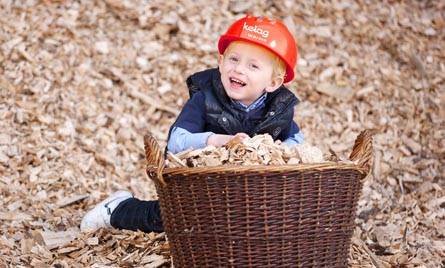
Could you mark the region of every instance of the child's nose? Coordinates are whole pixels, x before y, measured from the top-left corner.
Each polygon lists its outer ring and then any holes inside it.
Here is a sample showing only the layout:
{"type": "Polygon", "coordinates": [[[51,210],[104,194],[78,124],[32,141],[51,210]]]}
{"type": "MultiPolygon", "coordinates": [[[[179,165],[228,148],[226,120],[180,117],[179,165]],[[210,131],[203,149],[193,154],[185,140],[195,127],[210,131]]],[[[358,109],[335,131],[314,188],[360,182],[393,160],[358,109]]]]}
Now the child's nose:
{"type": "Polygon", "coordinates": [[[240,62],[236,64],[235,67],[235,71],[238,73],[243,74],[245,70],[244,69],[244,65],[240,62]]]}

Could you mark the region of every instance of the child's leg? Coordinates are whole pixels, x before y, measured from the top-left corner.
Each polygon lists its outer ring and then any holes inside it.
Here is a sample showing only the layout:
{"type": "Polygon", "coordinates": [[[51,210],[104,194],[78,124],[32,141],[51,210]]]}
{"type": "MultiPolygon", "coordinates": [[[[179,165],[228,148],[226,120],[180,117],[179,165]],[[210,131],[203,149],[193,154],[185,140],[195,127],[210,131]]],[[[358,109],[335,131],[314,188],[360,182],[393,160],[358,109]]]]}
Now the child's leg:
{"type": "Polygon", "coordinates": [[[106,199],[101,202],[86,214],[82,220],[80,228],[82,232],[88,232],[95,231],[100,228],[108,228],[112,227],[120,229],[139,230],[146,232],[162,232],[163,228],[158,201],[144,201],[134,198],[130,192],[124,191],[118,191],[106,199]]]}
{"type": "Polygon", "coordinates": [[[80,228],[82,232],[90,232],[95,231],[100,228],[108,228],[112,227],[110,223],[110,218],[112,213],[115,209],[120,203],[125,200],[134,197],[131,193],[127,191],[119,191],[114,193],[104,200],[98,204],[84,216],[81,223],[80,228]]]}
{"type": "Polygon", "coordinates": [[[140,230],[144,232],[163,232],[163,228],[159,205],[159,201],[146,201],[140,200],[136,198],[130,198],[121,202],[112,214],[110,222],[113,227],[120,229],[135,230],[140,230]]]}

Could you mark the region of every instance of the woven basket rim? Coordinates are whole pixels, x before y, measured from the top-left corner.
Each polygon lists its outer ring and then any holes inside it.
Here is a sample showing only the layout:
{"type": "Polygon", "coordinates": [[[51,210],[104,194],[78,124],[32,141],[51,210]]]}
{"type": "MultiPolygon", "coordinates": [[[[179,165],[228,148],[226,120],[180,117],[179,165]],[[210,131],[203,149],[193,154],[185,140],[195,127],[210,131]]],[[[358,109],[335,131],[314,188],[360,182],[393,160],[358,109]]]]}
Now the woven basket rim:
{"type": "Polygon", "coordinates": [[[296,171],[302,171],[327,170],[331,169],[340,170],[353,170],[363,174],[368,174],[368,169],[352,163],[323,162],[325,163],[298,164],[274,165],[247,165],[243,166],[237,165],[223,165],[208,167],[180,167],[164,168],[162,172],[163,175],[177,175],[175,174],[190,175],[207,173],[211,174],[218,173],[231,173],[235,174],[248,172],[265,173],[280,173],[296,171]]]}

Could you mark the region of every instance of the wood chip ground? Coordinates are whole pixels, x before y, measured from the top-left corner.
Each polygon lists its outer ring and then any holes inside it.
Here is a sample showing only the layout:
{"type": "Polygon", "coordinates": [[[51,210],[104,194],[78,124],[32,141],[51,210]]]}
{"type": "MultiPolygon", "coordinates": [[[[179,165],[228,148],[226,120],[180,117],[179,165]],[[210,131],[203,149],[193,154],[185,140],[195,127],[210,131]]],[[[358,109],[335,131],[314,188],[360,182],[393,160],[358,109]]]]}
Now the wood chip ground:
{"type": "Polygon", "coordinates": [[[326,152],[331,150],[340,156],[347,156],[358,133],[365,128],[376,129],[373,173],[366,182],[360,199],[350,256],[350,267],[444,267],[445,251],[445,7],[444,1],[288,1],[173,1],[115,0],[93,1],[35,0],[20,1],[0,0],[0,267],[170,267],[169,248],[164,235],[114,230],[102,230],[93,234],[79,234],[79,223],[86,211],[115,190],[128,189],[141,199],[156,199],[154,187],[144,173],[143,135],[149,129],[164,147],[170,126],[188,98],[185,82],[186,76],[217,64],[217,39],[229,24],[246,13],[278,17],[285,21],[298,40],[299,56],[296,79],[288,86],[302,99],[294,114],[308,141],[326,152]]]}

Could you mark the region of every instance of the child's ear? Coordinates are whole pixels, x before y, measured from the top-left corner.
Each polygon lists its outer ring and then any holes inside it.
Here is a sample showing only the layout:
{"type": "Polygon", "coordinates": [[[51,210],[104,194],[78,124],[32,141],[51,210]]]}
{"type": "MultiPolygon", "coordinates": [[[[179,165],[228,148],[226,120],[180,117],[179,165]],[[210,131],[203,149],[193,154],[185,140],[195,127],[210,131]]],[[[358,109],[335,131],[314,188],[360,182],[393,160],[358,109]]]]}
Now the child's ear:
{"type": "Polygon", "coordinates": [[[220,54],[219,53],[218,62],[219,67],[220,69],[223,62],[224,58],[224,55],[220,54]]]}
{"type": "Polygon", "coordinates": [[[279,76],[277,76],[271,80],[271,82],[270,86],[266,87],[266,92],[270,93],[275,91],[276,90],[283,84],[284,80],[284,78],[279,76]]]}

